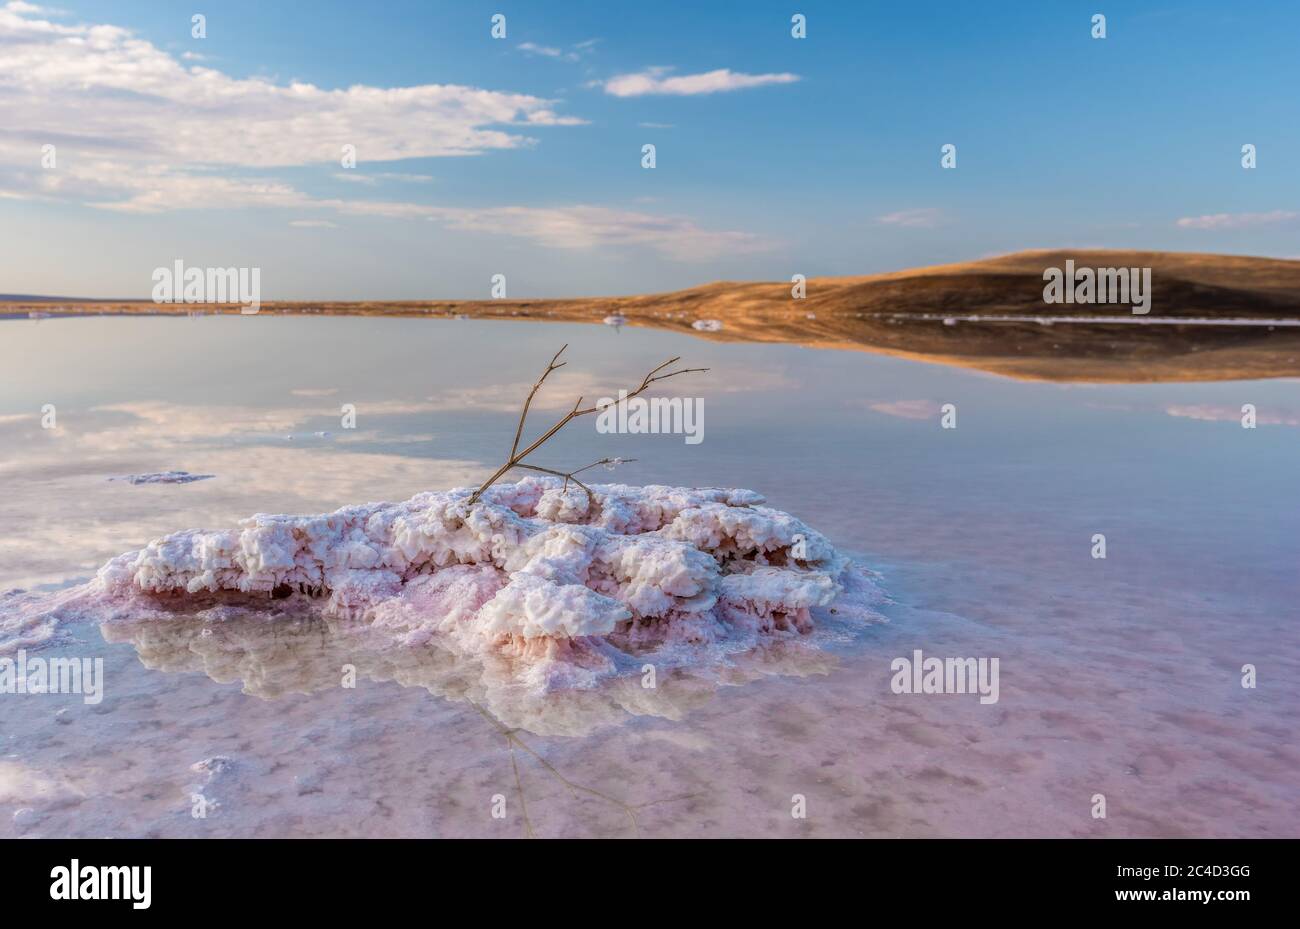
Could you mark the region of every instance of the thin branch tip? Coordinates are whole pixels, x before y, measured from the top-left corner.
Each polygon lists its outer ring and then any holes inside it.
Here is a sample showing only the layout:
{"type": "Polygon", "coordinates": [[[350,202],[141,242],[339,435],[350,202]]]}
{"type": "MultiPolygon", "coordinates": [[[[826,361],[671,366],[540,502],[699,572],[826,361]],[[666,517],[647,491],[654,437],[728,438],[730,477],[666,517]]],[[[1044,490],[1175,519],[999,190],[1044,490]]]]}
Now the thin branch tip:
{"type": "Polygon", "coordinates": [[[636,459],[605,458],[570,473],[525,463],[525,459],[574,419],[593,412],[603,411],[616,404],[641,394],[655,382],[683,374],[708,372],[709,368],[687,368],[660,374],[665,369],[680,361],[680,356],[672,358],[651,370],[635,390],[622,392],[624,396],[603,406],[582,409],[583,395],[578,397],[572,409],[523,451],[518,450],[532,401],[549,375],[568,362],[556,362],[568,347],[567,342],[553,357],[545,370],[532,387],[523,405],[509,457],[506,462],[471,495],[468,502],[471,506],[477,503],[486,490],[513,468],[521,468],[564,478],[563,488],[566,493],[571,480],[587,494],[589,507],[594,498],[592,492],[574,476],[598,465],[615,465],[636,459]]]}

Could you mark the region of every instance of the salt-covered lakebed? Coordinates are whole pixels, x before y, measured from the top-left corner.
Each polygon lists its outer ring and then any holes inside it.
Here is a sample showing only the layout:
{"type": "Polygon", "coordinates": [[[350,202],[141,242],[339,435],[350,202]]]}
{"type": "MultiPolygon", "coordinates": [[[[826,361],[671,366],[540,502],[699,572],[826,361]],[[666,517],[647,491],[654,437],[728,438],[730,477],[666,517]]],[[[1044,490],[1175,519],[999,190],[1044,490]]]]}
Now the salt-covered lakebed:
{"type": "MultiPolygon", "coordinates": [[[[1093,387],[1028,384],[890,358],[772,346],[718,344],[651,330],[501,322],[221,317],[0,322],[0,587],[56,599],[90,581],[109,559],[190,526],[222,533],[253,513],[320,514],[372,500],[400,501],[482,480],[506,453],[521,395],[562,341],[571,363],[548,387],[537,424],[561,414],[577,395],[613,391],[672,354],[712,372],[664,392],[704,399],[704,442],[668,435],[605,435],[578,421],[537,459],[569,467],[612,454],[639,459],[593,481],[692,488],[749,488],[763,495],[687,502],[790,514],[775,552],[799,525],[827,545],[803,562],[713,569],[687,553],[711,550],[682,527],[679,580],[716,590],[788,568],[839,580],[840,557],[869,568],[886,598],[830,615],[831,601],[800,587],[812,629],[708,641],[613,643],[621,655],[588,680],[520,678],[518,665],[399,620],[359,637],[329,595],[197,594],[120,611],[102,627],[88,619],[0,632],[0,654],[104,659],[103,696],[0,693],[0,835],[874,835],[1297,835],[1296,747],[1300,405],[1294,381],[1093,387]],[[891,662],[918,649],[931,656],[998,657],[1001,671],[997,703],[973,695],[893,693],[891,662]],[[109,479],[183,471],[212,478],[182,483],[109,479]],[[939,428],[942,404],[957,404],[958,428],[939,428]],[[651,689],[639,673],[649,653],[661,674],[651,689]],[[1259,428],[1240,428],[1243,403],[1256,406],[1259,428]],[[1241,688],[1242,665],[1256,665],[1258,687],[1241,688]],[[1090,816],[1095,793],[1107,795],[1107,819],[1090,816]],[[1107,559],[1092,558],[1094,533],[1106,534],[1107,559]],[[58,428],[41,429],[43,405],[54,404],[58,428]],[[213,804],[202,819],[191,815],[195,794],[213,804]],[[791,817],[793,796],[806,797],[807,818],[791,817]],[[355,408],[356,429],[340,424],[343,405],[355,408]],[[343,666],[355,668],[356,687],[340,686],[343,666]]],[[[598,553],[639,538],[559,516],[565,496],[532,483],[534,501],[506,508],[528,521],[551,492],[549,553],[578,550],[605,566],[614,598],[653,563],[643,552],[598,553]]],[[[532,571],[526,542],[500,582],[532,571]]],[[[546,584],[573,566],[531,563],[546,584]]],[[[160,578],[196,579],[169,556],[160,578]]],[[[498,621],[529,621],[522,606],[498,621]]]]}

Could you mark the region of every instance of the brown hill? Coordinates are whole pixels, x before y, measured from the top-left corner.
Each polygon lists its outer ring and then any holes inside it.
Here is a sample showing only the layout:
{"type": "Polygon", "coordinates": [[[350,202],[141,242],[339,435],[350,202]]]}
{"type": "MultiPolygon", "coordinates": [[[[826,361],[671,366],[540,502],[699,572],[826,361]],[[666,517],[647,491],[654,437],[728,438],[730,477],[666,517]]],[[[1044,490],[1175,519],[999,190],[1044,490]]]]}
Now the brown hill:
{"type": "MultiPolygon", "coordinates": [[[[501,317],[553,321],[599,322],[608,315],[624,315],[628,325],[680,330],[699,337],[727,341],[788,342],[810,346],[878,352],[973,368],[1019,378],[1108,382],[1207,380],[1300,376],[1300,289],[1300,261],[1208,254],[1103,250],[1036,250],[976,261],[858,277],[809,279],[806,299],[792,300],[790,283],[718,282],[666,294],[553,300],[285,303],[264,304],[262,313],[501,317]],[[1070,258],[1076,266],[1152,268],[1152,301],[1149,316],[1134,318],[1128,306],[1043,303],[1044,268],[1063,268],[1070,258]],[[1124,317],[1116,322],[1046,322],[1040,317],[1124,317]],[[692,329],[693,321],[718,320],[723,328],[715,332],[692,329]],[[1009,320],[969,319],[965,317],[1014,317],[1009,320]]],[[[57,307],[33,303],[31,309],[55,313],[114,312],[187,312],[200,307],[97,303],[57,307]]],[[[208,307],[213,311],[235,312],[231,307],[208,307]]]]}

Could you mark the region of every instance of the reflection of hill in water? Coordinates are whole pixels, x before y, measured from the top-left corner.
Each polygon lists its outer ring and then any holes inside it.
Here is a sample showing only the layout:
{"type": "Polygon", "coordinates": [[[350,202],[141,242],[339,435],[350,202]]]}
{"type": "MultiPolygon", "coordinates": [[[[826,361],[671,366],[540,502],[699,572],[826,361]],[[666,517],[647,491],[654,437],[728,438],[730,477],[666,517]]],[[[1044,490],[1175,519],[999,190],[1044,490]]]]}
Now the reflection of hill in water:
{"type": "MultiPolygon", "coordinates": [[[[1300,327],[1197,324],[1196,320],[1300,320],[1300,261],[1197,253],[1072,249],[1028,251],[989,259],[858,277],[808,279],[805,298],[793,300],[790,282],[717,282],[670,293],[597,298],[454,301],[263,303],[262,314],[492,318],[601,324],[608,317],[623,317],[626,326],[671,330],[716,341],[775,342],[889,354],[1032,380],[1114,383],[1248,379],[1297,376],[1300,370],[1300,327]],[[1186,325],[1141,325],[1151,317],[1131,317],[1129,326],[1111,322],[1046,326],[1036,317],[1064,315],[1082,318],[1130,313],[1127,305],[1044,303],[1044,268],[1063,268],[1069,259],[1079,268],[1151,268],[1153,317],[1186,320],[1186,325]],[[1012,317],[995,321],[955,320],[965,316],[1012,317]],[[717,321],[722,326],[693,327],[701,319],[717,321]]],[[[62,314],[192,312],[198,307],[121,302],[57,307],[62,314]]],[[[238,306],[207,306],[205,311],[239,313],[238,306]]],[[[49,310],[49,305],[13,303],[19,310],[49,310]]]]}
{"type": "Polygon", "coordinates": [[[836,659],[796,642],[781,642],[738,657],[730,667],[700,669],[699,673],[659,673],[654,688],[643,687],[641,677],[614,679],[593,690],[536,693],[517,683],[513,661],[500,656],[472,661],[434,644],[417,647],[395,645],[387,637],[297,608],[277,606],[255,608],[220,606],[188,614],[100,624],[106,641],[132,644],[146,668],[166,672],[201,672],[218,683],[242,682],[244,693],[270,700],[289,694],[311,694],[343,686],[345,665],[355,668],[355,679],[424,688],[436,697],[472,703],[507,729],[522,729],[540,736],[582,736],[604,726],[617,725],[639,715],[677,720],[706,701],[719,686],[744,683],[768,675],[805,676],[829,672],[836,659]]]}

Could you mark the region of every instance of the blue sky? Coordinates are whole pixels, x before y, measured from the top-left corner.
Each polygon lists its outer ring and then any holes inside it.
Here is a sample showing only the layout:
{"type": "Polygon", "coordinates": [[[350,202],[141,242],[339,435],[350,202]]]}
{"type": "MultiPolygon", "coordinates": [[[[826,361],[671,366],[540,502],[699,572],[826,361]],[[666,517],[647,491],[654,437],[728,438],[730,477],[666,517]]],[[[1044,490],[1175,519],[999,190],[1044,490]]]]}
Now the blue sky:
{"type": "Polygon", "coordinates": [[[791,274],[864,274],[1036,247],[1129,247],[1300,256],[1300,55],[1300,4],[1288,2],[726,3],[473,3],[57,2],[58,12],[0,0],[0,292],[146,297],[153,268],[173,264],[261,267],[264,299],[487,297],[491,275],[506,273],[511,297],[664,291],[716,279],[788,279],[791,274]],[[342,169],[337,152],[345,138],[357,146],[358,167],[342,169]],[[790,38],[790,16],[806,14],[808,38],[790,38]],[[940,168],[940,146],[957,145],[957,169],[940,168]],[[1257,145],[1258,168],[1242,170],[1244,143],[1257,145]],[[1107,15],[1107,38],[1091,38],[1091,16],[1107,15]],[[492,14],[506,15],[506,39],[490,37],[492,14]],[[194,12],[206,14],[207,38],[190,36],[194,12]],[[656,144],[657,167],[640,167],[644,143],[656,144]],[[56,145],[57,165],[41,167],[46,142],[56,145]]]}

